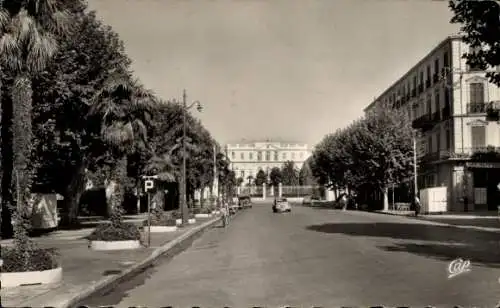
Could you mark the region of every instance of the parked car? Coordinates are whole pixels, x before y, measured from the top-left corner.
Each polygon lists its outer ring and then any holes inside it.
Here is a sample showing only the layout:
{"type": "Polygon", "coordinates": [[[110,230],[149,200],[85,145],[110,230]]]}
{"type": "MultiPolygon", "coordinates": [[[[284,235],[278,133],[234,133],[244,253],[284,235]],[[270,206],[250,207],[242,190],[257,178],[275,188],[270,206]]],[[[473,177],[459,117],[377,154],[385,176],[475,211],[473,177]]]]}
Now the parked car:
{"type": "Polygon", "coordinates": [[[279,198],[281,199],[276,199],[274,200],[272,208],[274,213],[291,212],[291,207],[286,198],[279,198]]]}

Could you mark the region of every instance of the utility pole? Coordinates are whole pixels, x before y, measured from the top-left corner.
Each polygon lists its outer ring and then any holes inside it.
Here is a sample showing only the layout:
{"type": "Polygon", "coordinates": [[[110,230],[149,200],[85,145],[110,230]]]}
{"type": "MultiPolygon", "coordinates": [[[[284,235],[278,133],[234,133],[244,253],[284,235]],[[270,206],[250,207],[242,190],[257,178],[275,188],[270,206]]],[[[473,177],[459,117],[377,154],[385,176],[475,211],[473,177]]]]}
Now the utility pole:
{"type": "Polygon", "coordinates": [[[414,174],[414,191],[415,197],[418,197],[418,184],[417,177],[418,179],[417,168],[417,146],[416,137],[414,133],[413,138],[413,152],[414,174]]]}
{"type": "Polygon", "coordinates": [[[200,113],[202,111],[202,107],[199,101],[194,101],[191,105],[187,106],[187,97],[186,90],[183,90],[182,108],[183,118],[183,126],[182,149],[182,183],[182,198],[181,207],[182,221],[183,225],[188,223],[189,215],[187,204],[187,195],[186,162],[187,158],[186,141],[187,115],[187,111],[195,105],[197,105],[197,109],[200,113]]]}
{"type": "Polygon", "coordinates": [[[182,154],[183,155],[182,162],[183,160],[182,169],[182,202],[181,206],[182,222],[183,225],[187,224],[189,218],[188,214],[187,201],[187,191],[186,168],[186,129],[187,123],[186,124],[187,113],[187,97],[186,90],[183,90],[183,128],[182,149],[183,147],[182,154]]]}

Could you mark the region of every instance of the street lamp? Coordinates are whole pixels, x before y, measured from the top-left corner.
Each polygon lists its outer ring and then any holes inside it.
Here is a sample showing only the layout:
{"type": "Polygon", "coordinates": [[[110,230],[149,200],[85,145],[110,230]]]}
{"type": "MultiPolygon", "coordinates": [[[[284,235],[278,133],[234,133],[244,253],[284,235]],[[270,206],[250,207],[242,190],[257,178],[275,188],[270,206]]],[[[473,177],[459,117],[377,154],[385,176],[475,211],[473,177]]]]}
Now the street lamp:
{"type": "Polygon", "coordinates": [[[189,218],[188,214],[187,199],[187,190],[186,169],[186,138],[187,118],[187,114],[188,110],[195,106],[199,113],[204,109],[199,101],[195,101],[188,106],[187,103],[187,97],[186,90],[183,90],[183,127],[182,150],[183,155],[182,176],[182,200],[181,205],[182,223],[183,225],[187,224],[189,218]]]}

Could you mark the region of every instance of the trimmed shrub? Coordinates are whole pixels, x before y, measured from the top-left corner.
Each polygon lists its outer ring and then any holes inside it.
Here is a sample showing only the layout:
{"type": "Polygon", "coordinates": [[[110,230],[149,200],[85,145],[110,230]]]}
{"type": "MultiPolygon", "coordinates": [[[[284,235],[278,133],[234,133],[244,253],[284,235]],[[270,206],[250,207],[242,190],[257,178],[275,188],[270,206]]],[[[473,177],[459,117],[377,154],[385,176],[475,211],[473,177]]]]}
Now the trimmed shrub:
{"type": "Polygon", "coordinates": [[[22,250],[16,247],[2,247],[1,252],[1,258],[3,262],[1,269],[2,272],[18,272],[39,271],[50,270],[59,267],[60,265],[57,259],[59,255],[55,249],[46,249],[36,248],[28,250],[22,250]]]}
{"type": "Polygon", "coordinates": [[[123,222],[119,224],[104,223],[97,226],[93,232],[89,235],[88,239],[91,241],[114,241],[137,240],[141,240],[141,235],[139,229],[136,225],[132,223],[123,222]]]}

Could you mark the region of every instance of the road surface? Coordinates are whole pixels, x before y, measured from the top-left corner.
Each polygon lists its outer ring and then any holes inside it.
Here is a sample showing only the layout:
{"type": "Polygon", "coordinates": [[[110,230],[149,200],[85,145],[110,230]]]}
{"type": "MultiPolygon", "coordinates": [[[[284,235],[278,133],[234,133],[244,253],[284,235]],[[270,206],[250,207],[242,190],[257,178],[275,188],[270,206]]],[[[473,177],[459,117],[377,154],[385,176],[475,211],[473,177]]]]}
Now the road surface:
{"type": "Polygon", "coordinates": [[[160,261],[157,265],[106,294],[97,295],[79,304],[90,306],[113,305],[117,307],[141,306],[146,307],[172,306],[177,307],[253,307],[302,306],[306,307],[377,306],[375,305],[422,307],[428,305],[443,307],[460,306],[493,307],[500,301],[500,234],[430,225],[423,221],[402,217],[370,213],[320,209],[296,206],[290,214],[272,214],[270,204],[258,205],[239,214],[228,228],[215,228],[207,232],[182,253],[173,258],[160,261]],[[448,266],[456,257],[471,261],[469,270],[449,279],[448,266]]]}

